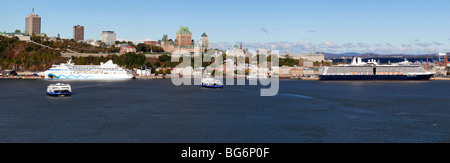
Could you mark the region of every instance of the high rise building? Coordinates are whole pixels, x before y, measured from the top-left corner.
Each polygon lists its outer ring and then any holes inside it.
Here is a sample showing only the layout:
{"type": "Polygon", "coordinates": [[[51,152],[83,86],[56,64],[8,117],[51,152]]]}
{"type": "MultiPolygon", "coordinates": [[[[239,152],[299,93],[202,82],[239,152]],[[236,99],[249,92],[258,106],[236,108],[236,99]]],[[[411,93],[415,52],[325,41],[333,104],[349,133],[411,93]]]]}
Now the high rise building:
{"type": "Polygon", "coordinates": [[[41,33],[41,17],[38,17],[40,16],[34,14],[34,7],[31,15],[26,16],[25,29],[25,34],[33,35],[37,35],[41,33]]]}
{"type": "Polygon", "coordinates": [[[84,26],[76,25],[78,26],[74,26],[73,29],[73,39],[76,41],[84,40],[84,26]]]}
{"type": "Polygon", "coordinates": [[[201,42],[203,47],[206,49],[210,48],[209,47],[209,43],[208,36],[207,37],[206,33],[203,33],[201,36],[200,42],[201,42]]]}
{"type": "Polygon", "coordinates": [[[111,45],[115,44],[116,38],[116,33],[113,32],[115,31],[103,31],[100,35],[100,37],[101,41],[105,43],[107,45],[111,45]]]}
{"type": "Polygon", "coordinates": [[[179,31],[176,34],[176,43],[174,43],[183,47],[192,45],[192,34],[187,27],[180,27],[179,31]]]}

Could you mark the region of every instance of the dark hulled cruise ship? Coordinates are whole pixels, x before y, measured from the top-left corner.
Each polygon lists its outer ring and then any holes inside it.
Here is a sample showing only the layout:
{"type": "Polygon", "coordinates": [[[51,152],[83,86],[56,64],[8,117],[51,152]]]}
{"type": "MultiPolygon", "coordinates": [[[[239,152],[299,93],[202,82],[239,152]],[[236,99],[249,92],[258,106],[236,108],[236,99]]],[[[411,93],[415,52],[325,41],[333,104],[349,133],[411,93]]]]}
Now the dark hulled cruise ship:
{"type": "Polygon", "coordinates": [[[374,60],[369,60],[369,62],[362,62],[362,58],[354,58],[351,65],[346,64],[342,65],[328,67],[324,67],[319,70],[319,79],[322,80],[429,80],[434,74],[426,71],[418,64],[411,63],[406,60],[403,62],[391,65],[380,65],[374,60]]]}

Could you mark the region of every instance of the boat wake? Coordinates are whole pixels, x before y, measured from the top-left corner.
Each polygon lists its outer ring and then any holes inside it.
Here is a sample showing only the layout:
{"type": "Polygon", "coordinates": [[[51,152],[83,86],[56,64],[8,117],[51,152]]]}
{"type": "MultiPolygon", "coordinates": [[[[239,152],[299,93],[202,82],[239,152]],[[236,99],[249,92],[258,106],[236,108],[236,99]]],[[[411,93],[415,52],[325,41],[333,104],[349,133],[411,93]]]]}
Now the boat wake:
{"type": "MultiPolygon", "coordinates": [[[[278,93],[277,96],[285,96],[296,97],[308,99],[315,99],[315,97],[308,96],[299,94],[287,93],[278,93]]],[[[233,90],[242,91],[249,92],[260,93],[260,91],[258,90],[254,90],[238,89],[233,89],[227,88],[227,90],[233,90]]]]}
{"type": "Polygon", "coordinates": [[[314,97],[303,95],[298,94],[284,93],[278,93],[278,95],[286,96],[297,97],[309,99],[314,99],[314,97]]]}
{"type": "Polygon", "coordinates": [[[87,85],[77,86],[72,88],[78,89],[83,88],[101,87],[104,86],[112,85],[112,83],[104,84],[103,83],[101,84],[87,85]]]}

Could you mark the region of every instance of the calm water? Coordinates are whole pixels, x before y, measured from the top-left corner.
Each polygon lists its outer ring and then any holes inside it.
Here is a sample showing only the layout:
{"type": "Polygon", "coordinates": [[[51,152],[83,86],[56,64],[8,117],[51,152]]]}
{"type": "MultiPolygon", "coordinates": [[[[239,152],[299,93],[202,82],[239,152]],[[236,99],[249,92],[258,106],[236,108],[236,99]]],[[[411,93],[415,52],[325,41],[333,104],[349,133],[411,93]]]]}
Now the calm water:
{"type": "Polygon", "coordinates": [[[241,143],[250,142],[265,143],[276,142],[280,143],[301,142],[450,142],[450,82],[438,81],[388,82],[334,82],[281,80],[279,95],[274,97],[260,97],[259,86],[228,86],[223,89],[207,89],[196,86],[173,86],[170,80],[135,80],[115,82],[69,82],[73,87],[74,95],[70,97],[50,97],[45,95],[46,85],[56,82],[24,80],[0,80],[0,142],[185,142],[236,142],[241,143]]]}

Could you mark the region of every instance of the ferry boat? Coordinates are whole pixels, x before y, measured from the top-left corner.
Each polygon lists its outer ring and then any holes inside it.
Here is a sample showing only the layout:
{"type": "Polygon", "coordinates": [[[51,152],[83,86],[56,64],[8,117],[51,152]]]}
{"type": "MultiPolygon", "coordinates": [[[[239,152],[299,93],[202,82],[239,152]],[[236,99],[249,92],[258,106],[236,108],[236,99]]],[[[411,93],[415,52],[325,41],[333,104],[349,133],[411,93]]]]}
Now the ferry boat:
{"type": "Polygon", "coordinates": [[[253,80],[264,79],[268,79],[268,75],[266,74],[253,74],[246,76],[247,80],[253,80]]]}
{"type": "Polygon", "coordinates": [[[52,96],[57,96],[61,95],[66,96],[71,96],[72,92],[71,87],[69,84],[56,83],[58,84],[52,84],[48,85],[46,94],[52,96]]]}
{"type": "Polygon", "coordinates": [[[367,62],[363,62],[361,58],[353,58],[352,64],[345,64],[336,66],[326,67],[319,69],[319,79],[322,80],[429,80],[434,74],[426,71],[418,64],[412,63],[406,60],[403,62],[391,65],[379,65],[376,61],[372,59],[367,62]]]}
{"type": "Polygon", "coordinates": [[[59,65],[54,65],[48,70],[43,73],[44,79],[57,79],[80,80],[84,80],[89,79],[100,80],[123,79],[132,79],[133,77],[132,72],[117,65],[111,60],[105,63],[101,62],[100,65],[74,65],[70,60],[66,63],[62,63],[59,65]]]}
{"type": "Polygon", "coordinates": [[[221,81],[217,79],[211,78],[205,78],[203,79],[202,80],[202,87],[211,88],[223,88],[223,85],[221,81]]]}

